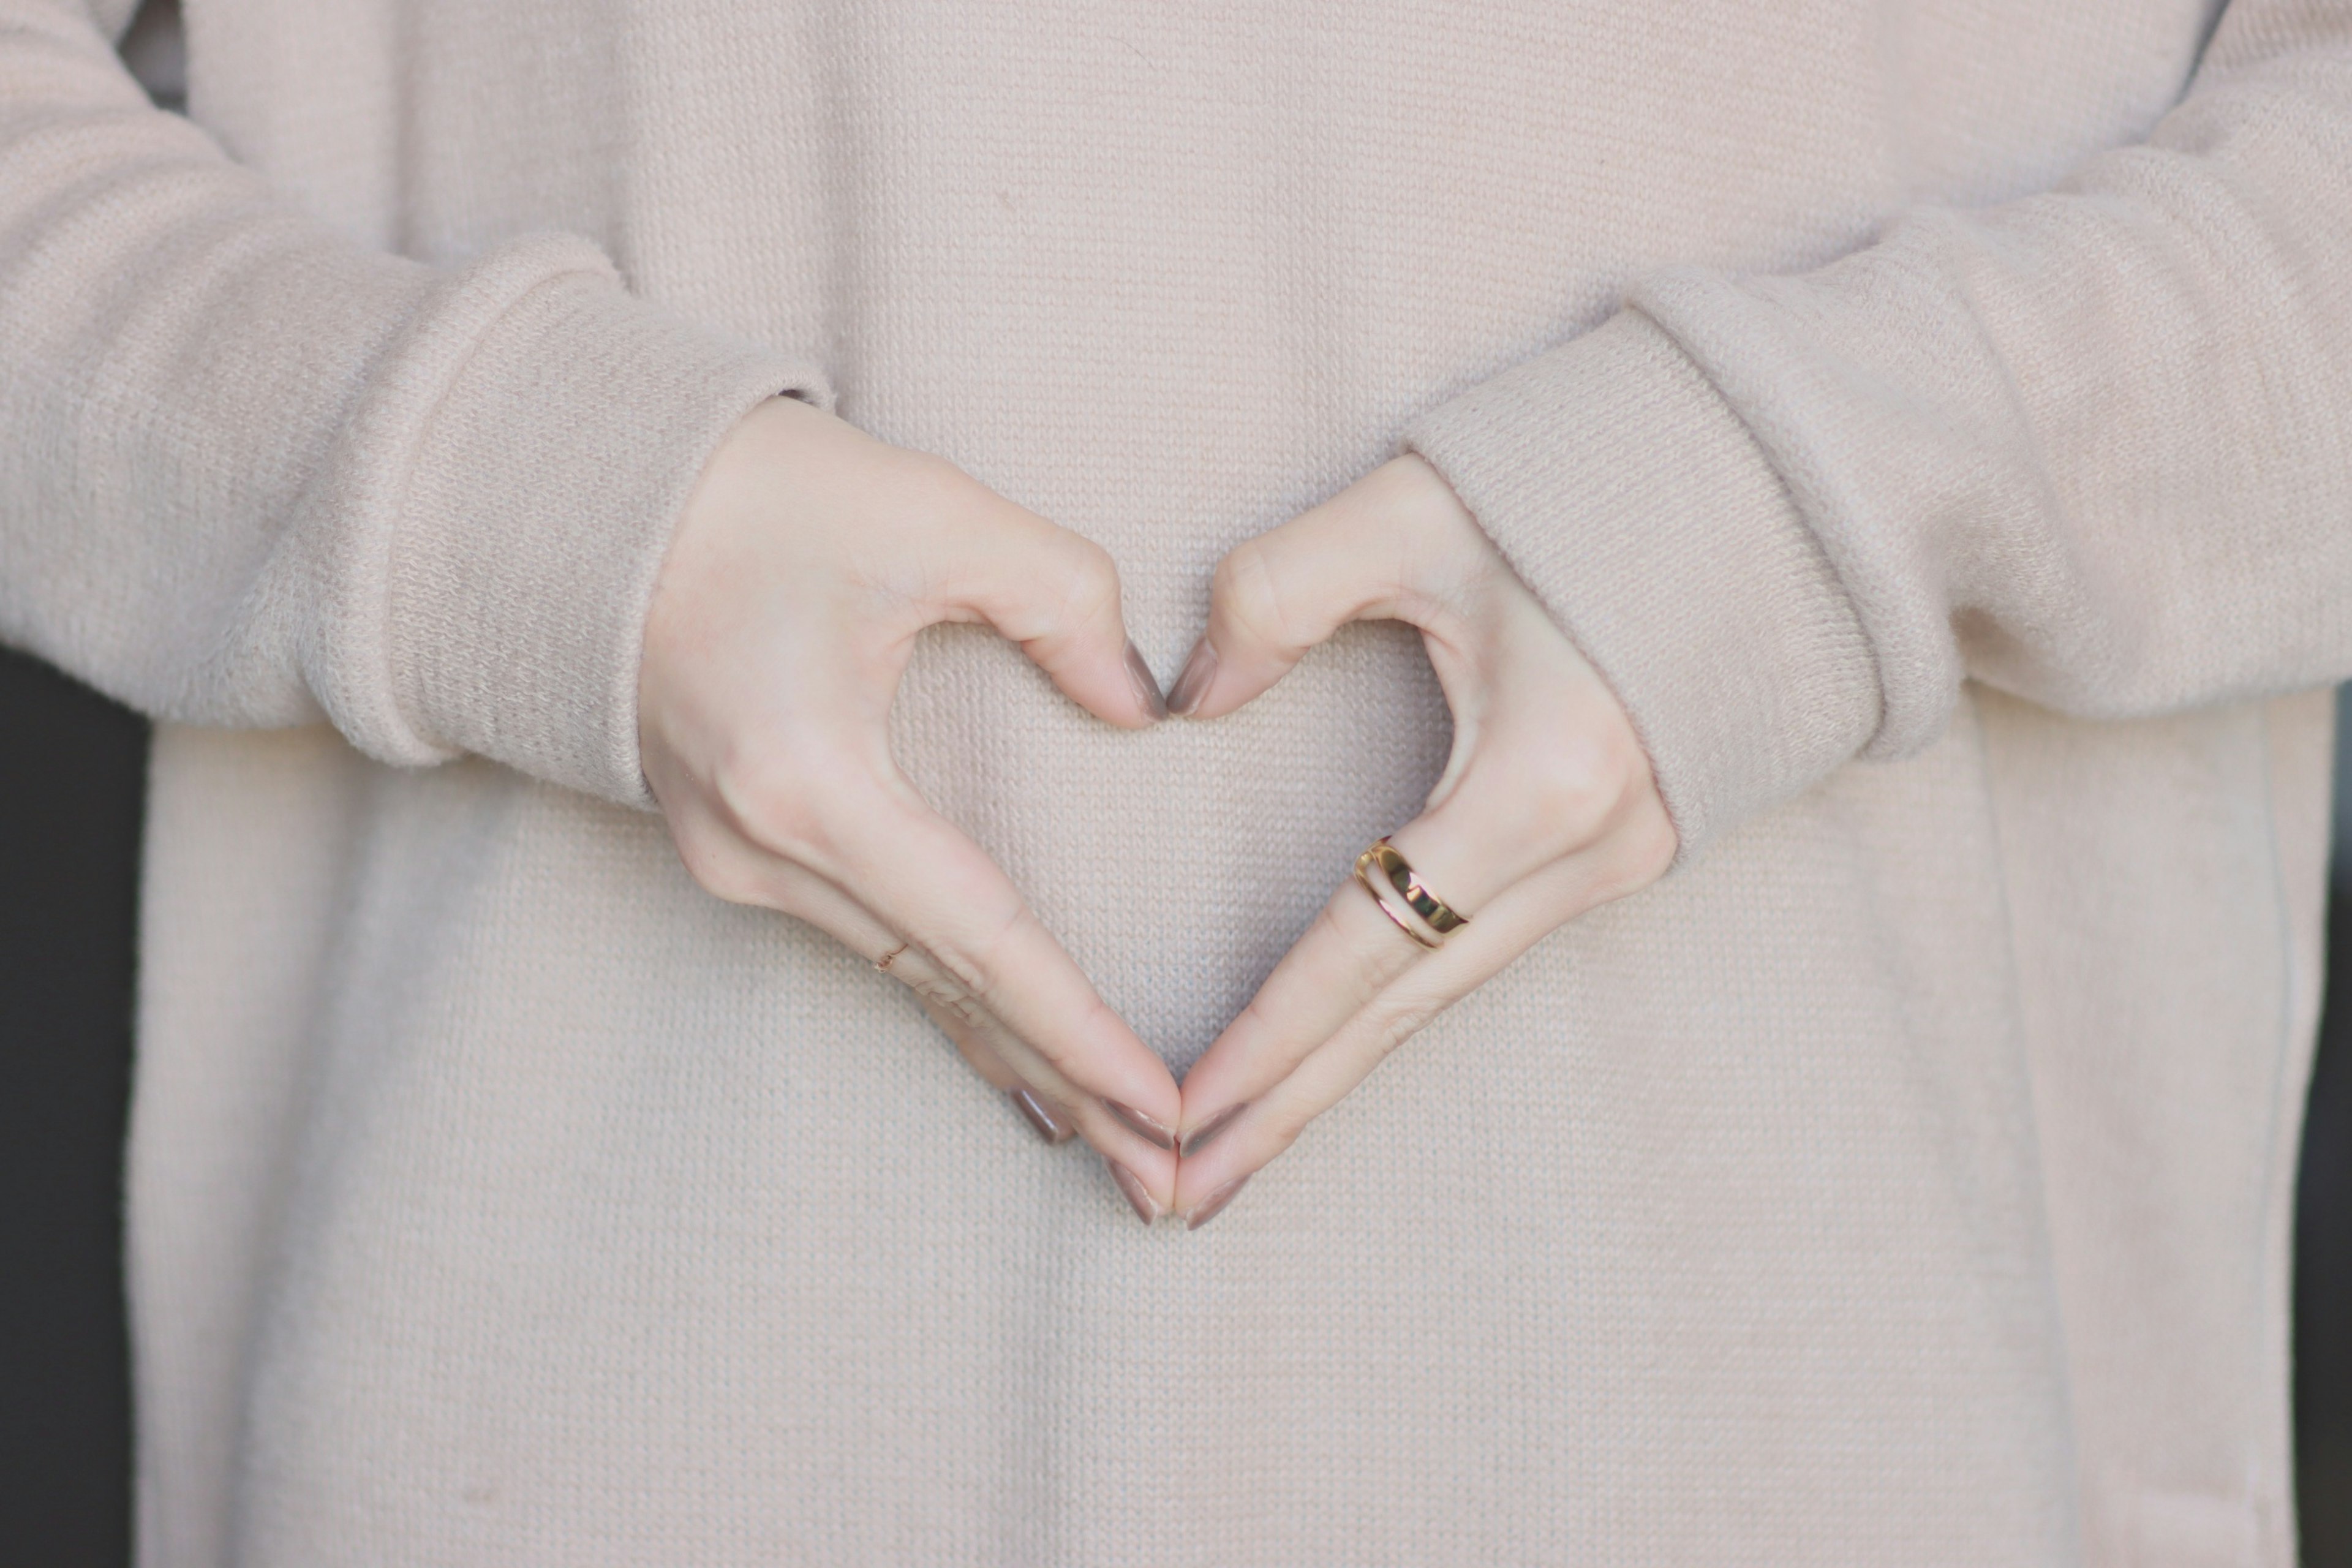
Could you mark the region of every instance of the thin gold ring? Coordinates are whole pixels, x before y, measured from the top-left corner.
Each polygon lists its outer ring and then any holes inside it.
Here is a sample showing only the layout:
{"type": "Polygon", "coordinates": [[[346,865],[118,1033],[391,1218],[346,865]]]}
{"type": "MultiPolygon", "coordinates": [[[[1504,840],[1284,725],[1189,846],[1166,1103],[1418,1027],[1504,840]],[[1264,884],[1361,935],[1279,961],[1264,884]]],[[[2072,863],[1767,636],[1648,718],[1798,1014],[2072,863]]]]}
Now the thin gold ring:
{"type": "Polygon", "coordinates": [[[903,942],[874,963],[874,967],[878,971],[887,973],[896,959],[906,952],[910,943],[903,942]]]}
{"type": "Polygon", "coordinates": [[[1424,948],[1437,949],[1450,932],[1469,921],[1432,892],[1387,837],[1381,837],[1361,853],[1355,861],[1354,875],[1392,922],[1424,948]]]}

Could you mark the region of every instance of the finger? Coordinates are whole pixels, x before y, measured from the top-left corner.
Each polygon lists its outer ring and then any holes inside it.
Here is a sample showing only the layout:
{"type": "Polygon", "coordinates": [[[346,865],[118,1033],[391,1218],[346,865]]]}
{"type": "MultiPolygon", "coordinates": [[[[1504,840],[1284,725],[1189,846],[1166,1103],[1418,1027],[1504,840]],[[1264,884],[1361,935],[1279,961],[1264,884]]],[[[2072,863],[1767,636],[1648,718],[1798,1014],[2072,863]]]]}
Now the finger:
{"type": "Polygon", "coordinates": [[[724,495],[697,494],[698,510],[774,520],[776,475],[789,475],[810,518],[862,520],[847,538],[826,538],[813,553],[737,552],[735,565],[756,574],[791,559],[819,568],[793,586],[836,587],[832,570],[845,564],[856,581],[913,613],[917,628],[940,618],[985,619],[1029,651],[1070,697],[1111,723],[1138,728],[1165,715],[1157,686],[1139,658],[1130,663],[1120,619],[1117,573],[1100,547],[1015,505],[947,460],[880,442],[827,413],[783,397],[767,404],[729,437],[759,449],[759,459],[712,465],[700,483],[723,487],[724,495]]]}
{"type": "MultiPolygon", "coordinates": [[[[1483,984],[1561,923],[1563,910],[1587,907],[1607,890],[1612,879],[1596,857],[1573,857],[1556,862],[1496,898],[1476,921],[1455,931],[1442,948],[1401,971],[1278,1080],[1262,1087],[1210,1142],[1189,1141],[1179,1171],[1174,1210],[1193,1216],[1286,1150],[1310,1121],[1353,1090],[1386,1056],[1454,1002],[1483,984]]],[[[1184,1085],[1190,1108],[1198,1068],[1184,1085]]]]}
{"type": "Polygon", "coordinates": [[[1003,1092],[1020,1117],[1043,1140],[1053,1146],[1066,1142],[1076,1135],[1076,1124],[1055,1101],[1029,1086],[1005,1061],[984,1024],[925,997],[922,1003],[928,1015],[981,1077],[1003,1092]]]}
{"type": "Polygon", "coordinates": [[[820,813],[803,842],[775,844],[777,851],[848,889],[889,928],[903,932],[940,969],[940,980],[957,997],[969,996],[1003,1024],[1011,1037],[1000,1051],[1026,1081],[1060,1102],[1096,1148],[1129,1164],[1164,1202],[1172,1173],[1172,1131],[1181,1100],[1167,1067],[1104,1002],[1004,875],[978,846],[927,806],[902,780],[872,781],[820,813]]]}
{"type": "Polygon", "coordinates": [[[1396,978],[1424,960],[1424,951],[1390,921],[1353,879],[1340,886],[1255,994],[1188,1072],[1182,1086],[1182,1149],[1188,1155],[1219,1136],[1221,1121],[1232,1108],[1248,1103],[1286,1077],[1312,1052],[1396,978]]]}
{"type": "Polygon", "coordinates": [[[961,1013],[936,998],[936,987],[927,984],[930,960],[908,941],[898,937],[845,893],[807,869],[777,859],[771,874],[780,882],[778,902],[795,917],[818,927],[857,953],[871,954],[875,967],[914,990],[926,1013],[982,1079],[1007,1097],[1021,1118],[1049,1143],[1060,1143],[1076,1135],[1073,1124],[1055,1111],[1052,1100],[1038,1093],[1007,1060],[1001,1047],[1002,1026],[992,1030],[975,1005],[961,1013]]]}
{"type": "Polygon", "coordinates": [[[807,868],[765,853],[749,843],[738,843],[737,854],[757,864],[761,883],[757,902],[806,921],[916,990],[925,1010],[982,1079],[1006,1095],[1016,1112],[1040,1137],[1055,1145],[1075,1136],[1075,1127],[1049,1096],[1041,1094],[1007,1062],[1001,1047],[1003,1026],[990,1027],[991,1020],[965,1016],[923,992],[929,960],[846,893],[807,868]]]}
{"type": "MultiPolygon", "coordinates": [[[[875,963],[912,990],[928,1016],[984,1081],[1004,1093],[1015,1112],[1043,1140],[1056,1146],[1077,1136],[1077,1124],[1066,1107],[1073,1088],[975,999],[963,993],[933,957],[914,943],[901,940],[886,948],[875,963]]],[[[793,911],[862,952],[888,936],[887,930],[846,895],[805,868],[778,861],[778,876],[794,879],[799,889],[793,911]]]]}
{"type": "MultiPolygon", "coordinates": [[[[1042,1139],[1056,1146],[1079,1135],[1079,1120],[1069,1109],[1073,1097],[1050,1067],[1025,1050],[1018,1038],[971,999],[944,1000],[923,986],[925,1009],[983,1076],[998,1082],[992,1068],[1003,1071],[1013,1085],[1007,1090],[1010,1102],[1042,1139]],[[1024,1077],[1055,1086],[1044,1091],[1026,1086],[1024,1077]],[[1019,1074],[1003,1064],[1009,1059],[1025,1064],[1019,1074]]],[[[1132,1142],[1133,1134],[1125,1125],[1097,1120],[1090,1144],[1103,1159],[1113,1185],[1147,1226],[1166,1214],[1172,1199],[1175,1161],[1172,1152],[1156,1150],[1140,1159],[1129,1150],[1104,1148],[1103,1133],[1132,1142]]]]}
{"type": "Polygon", "coordinates": [[[1400,1023],[1400,1040],[1430,1015],[1382,1014],[1416,997],[1454,1000],[1457,982],[1475,986],[1540,937],[1550,926],[1524,924],[1538,917],[1555,926],[1650,883],[1673,857],[1674,831],[1654,794],[1627,795],[1557,849],[1541,835],[1482,841],[1465,830],[1465,821],[1487,822],[1505,815],[1503,801],[1487,804],[1475,769],[1473,780],[1441,810],[1419,818],[1391,839],[1428,888],[1467,919],[1432,951],[1411,940],[1360,881],[1350,877],[1241,1013],[1196,1063],[1184,1081],[1181,1146],[1188,1171],[1197,1153],[1253,1121],[1274,1089],[1343,1033],[1386,1016],[1400,1023]]]}
{"type": "Polygon", "coordinates": [[[928,1014],[982,1079],[1005,1094],[1019,1116],[1050,1144],[1066,1142],[1076,1130],[1050,1089],[1043,1093],[1005,1058],[1007,1032],[970,999],[955,1002],[937,963],[846,893],[815,872],[771,853],[726,828],[706,822],[686,841],[695,843],[696,875],[711,890],[738,902],[775,910],[814,925],[914,991],[928,1014]]]}
{"type": "Polygon", "coordinates": [[[674,830],[699,881],[720,895],[765,903],[754,868],[749,890],[729,891],[729,879],[746,879],[734,856],[698,848],[706,841],[741,845],[814,873],[854,897],[887,929],[903,933],[938,971],[916,985],[929,998],[959,1008],[971,1000],[1006,1026],[999,1053],[1027,1083],[1068,1111],[1090,1144],[1130,1171],[1163,1206],[1173,1187],[1173,1130],[1181,1099],[1167,1067],[1104,1002],[986,853],[931,809],[896,770],[878,772],[853,752],[812,742],[768,750],[716,777],[713,788],[674,830]]]}
{"type": "Polygon", "coordinates": [[[1168,715],[1160,686],[1124,629],[1119,579],[1112,557],[1097,544],[982,489],[966,525],[945,530],[929,563],[931,604],[952,618],[979,617],[1018,646],[1073,700],[1107,721],[1129,729],[1149,726],[1168,715]]]}
{"type": "MultiPolygon", "coordinates": [[[[1175,1159],[1172,1152],[1155,1149],[1139,1156],[1131,1147],[1135,1134],[1126,1123],[1102,1118],[1099,1106],[1093,1106],[977,1002],[955,991],[952,981],[922,979],[914,983],[928,1012],[978,1070],[993,1082],[1009,1081],[1008,1100],[1039,1136],[1056,1146],[1080,1134],[1082,1120],[1069,1109],[1074,1103],[1087,1110],[1089,1143],[1103,1159],[1114,1186],[1143,1223],[1150,1226],[1166,1213],[1172,1199],[1175,1159]]],[[[929,963],[928,956],[909,948],[909,964],[929,963]]]]}
{"type": "MultiPolygon", "coordinates": [[[[698,880],[724,898],[778,910],[814,924],[914,991],[927,1012],[984,1080],[1007,1094],[1015,1110],[1049,1143],[1066,1142],[1080,1130],[1068,1107],[1087,1099],[951,976],[945,965],[817,871],[793,862],[719,824],[702,824],[682,842],[696,845],[692,859],[698,880]]],[[[1172,1189],[1172,1156],[1156,1160],[1133,1149],[1137,1135],[1109,1112],[1098,1107],[1091,1118],[1097,1149],[1140,1173],[1137,1184],[1153,1195],[1154,1214],[1164,1208],[1172,1189]]]]}
{"type": "MultiPolygon", "coordinates": [[[[1352,875],[1339,887],[1249,1002],[1192,1068],[1183,1084],[1183,1146],[1187,1154],[1216,1134],[1219,1119],[1281,1080],[1401,975],[1432,960],[1429,952],[1400,926],[1352,875]]],[[[1486,902],[1530,867],[1480,859],[1431,816],[1423,816],[1391,837],[1391,842],[1437,895],[1465,918],[1480,912],[1486,902]]],[[[1480,922],[1475,919],[1446,941],[1449,949],[1480,922]]]]}
{"type": "Polygon", "coordinates": [[[1402,459],[1381,468],[1316,508],[1236,547],[1220,563],[1213,577],[1208,628],[1170,691],[1170,710],[1191,717],[1213,718],[1237,709],[1270,687],[1342,624],[1358,618],[1417,618],[1412,612],[1446,537],[1429,529],[1429,518],[1460,507],[1433,470],[1417,459],[1402,459]]]}

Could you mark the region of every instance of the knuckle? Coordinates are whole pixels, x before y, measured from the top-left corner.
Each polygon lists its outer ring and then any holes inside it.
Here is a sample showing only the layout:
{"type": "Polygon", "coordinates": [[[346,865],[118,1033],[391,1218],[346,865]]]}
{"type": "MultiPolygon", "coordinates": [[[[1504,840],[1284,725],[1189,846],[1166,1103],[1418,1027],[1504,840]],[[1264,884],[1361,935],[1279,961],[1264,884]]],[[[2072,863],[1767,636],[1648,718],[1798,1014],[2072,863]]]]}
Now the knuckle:
{"type": "Polygon", "coordinates": [[[982,1006],[992,1008],[1000,998],[1001,983],[998,979],[998,958],[1010,937],[1029,915],[1024,907],[1011,910],[971,941],[940,941],[929,945],[934,960],[952,984],[982,1006]]]}
{"type": "Polygon", "coordinates": [[[1679,848],[1679,836],[1662,804],[1652,799],[1632,816],[1616,835],[1615,875],[1612,879],[1618,889],[1614,896],[1632,892],[1657,879],[1670,868],[1679,848]]]}
{"type": "Polygon", "coordinates": [[[1341,899],[1328,901],[1317,919],[1338,948],[1347,955],[1339,999],[1353,1009],[1372,1003],[1391,984],[1421,963],[1424,952],[1416,942],[1403,937],[1389,916],[1352,879],[1340,889],[1341,899]],[[1344,923],[1336,913],[1343,900],[1351,918],[1344,923]]]}
{"type": "Polygon", "coordinates": [[[823,864],[831,858],[838,775],[796,747],[741,748],[727,757],[713,773],[713,791],[722,810],[746,838],[765,850],[803,864],[823,864]]]}
{"type": "Polygon", "coordinates": [[[1065,531],[1057,537],[1061,570],[1064,575],[1061,609],[1066,626],[1087,625],[1116,610],[1121,595],[1117,564],[1106,548],[1082,536],[1065,531]]]}
{"type": "Polygon", "coordinates": [[[1364,1044],[1367,1058],[1372,1064],[1385,1058],[1430,1023],[1447,1003],[1443,997],[1413,996],[1378,1005],[1371,1017],[1364,1044]]]}
{"type": "Polygon", "coordinates": [[[933,948],[933,961],[940,973],[932,983],[941,996],[953,996],[976,1007],[990,1005],[985,973],[953,944],[942,943],[933,948]]]}
{"type": "Polygon", "coordinates": [[[1631,735],[1563,729],[1545,734],[1536,744],[1526,782],[1534,825],[1544,841],[1565,852],[1591,843],[1614,821],[1644,776],[1647,763],[1631,735]]]}
{"type": "Polygon", "coordinates": [[[925,1003],[968,1029],[978,1030],[982,1008],[970,991],[944,973],[927,972],[920,974],[904,974],[901,978],[925,1003]]]}
{"type": "Polygon", "coordinates": [[[766,902],[763,880],[728,834],[714,825],[699,823],[679,828],[673,834],[676,846],[688,874],[705,891],[729,903],[750,905],[766,902]]]}
{"type": "Polygon", "coordinates": [[[1351,978],[1349,994],[1359,1007],[1375,1001],[1384,988],[1417,965],[1423,960],[1423,951],[1416,942],[1400,936],[1384,914],[1379,916],[1386,929],[1380,930],[1377,948],[1361,957],[1351,978]]]}
{"type": "Polygon", "coordinates": [[[1276,584],[1266,548],[1255,539],[1234,548],[1219,563],[1213,577],[1213,599],[1231,628],[1248,640],[1285,650],[1299,645],[1276,584]]]}

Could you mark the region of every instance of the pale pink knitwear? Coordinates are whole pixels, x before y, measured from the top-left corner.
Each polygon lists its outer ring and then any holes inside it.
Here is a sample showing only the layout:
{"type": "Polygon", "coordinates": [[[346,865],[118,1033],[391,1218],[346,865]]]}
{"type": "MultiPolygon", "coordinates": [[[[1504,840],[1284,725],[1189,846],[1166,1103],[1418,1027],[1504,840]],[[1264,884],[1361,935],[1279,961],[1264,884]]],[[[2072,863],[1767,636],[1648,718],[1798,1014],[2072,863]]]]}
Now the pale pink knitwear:
{"type": "MultiPolygon", "coordinates": [[[[2289,1564],[2284,1239],[2317,970],[2331,681],[2352,674],[2352,0],[1472,0],[1235,5],[1198,0],[190,0],[193,122],[150,110],[110,51],[129,0],[0,0],[0,634],[157,717],[131,1187],[142,1560],[152,1568],[341,1564],[2289,1564]],[[1560,932],[1425,1032],[1198,1236],[1139,1227],[1082,1150],[1044,1150],[887,977],[807,929],[701,894],[647,810],[634,745],[638,625],[682,497],[730,423],[784,390],[958,464],[1114,553],[1139,643],[1166,673],[1197,635],[1217,556],[1411,446],[1433,460],[1629,705],[1686,844],[1671,878],[1560,932]]],[[[1013,873],[1111,1002],[1180,1068],[1213,1037],[1370,838],[1410,817],[1444,753],[1447,720],[1414,638],[1359,627],[1232,719],[1115,733],[975,628],[927,640],[898,713],[904,763],[1013,873]]]]}

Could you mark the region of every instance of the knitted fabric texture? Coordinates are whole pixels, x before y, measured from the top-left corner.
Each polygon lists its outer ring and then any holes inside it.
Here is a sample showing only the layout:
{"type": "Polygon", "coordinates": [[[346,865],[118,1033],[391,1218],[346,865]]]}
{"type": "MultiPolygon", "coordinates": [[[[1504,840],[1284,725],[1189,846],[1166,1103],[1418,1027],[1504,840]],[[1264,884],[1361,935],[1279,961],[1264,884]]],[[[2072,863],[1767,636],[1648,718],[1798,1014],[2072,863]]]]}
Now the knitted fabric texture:
{"type": "MultiPolygon", "coordinates": [[[[2352,10],[2336,1],[1986,0],[1294,5],[348,0],[192,2],[190,120],[152,110],[112,56],[128,0],[0,2],[0,635],[157,717],[130,1211],[145,1564],[924,1563],[1157,1568],[1398,1563],[2290,1564],[2285,1232],[2316,975],[2332,682],[2352,665],[2352,10]],[[1408,447],[1429,457],[1628,705],[1685,840],[1674,876],[1559,932],[1424,1031],[1198,1236],[1138,1227],[1083,1150],[1043,1150],[888,978],[803,927],[700,893],[647,810],[635,751],[638,626],[677,510],[731,422],[787,391],[966,469],[1113,552],[1138,644],[1166,672],[1198,633],[1215,559],[1408,447]]],[[[926,637],[893,720],[908,773],[1003,863],[1111,1003],[1181,1069],[1244,1001],[1368,841],[1410,819],[1444,763],[1448,716],[1414,638],[1360,626],[1230,719],[1114,733],[976,627],[926,637]]]]}

